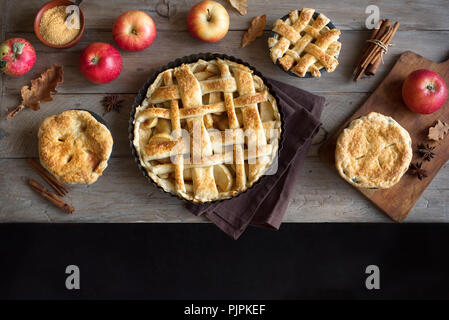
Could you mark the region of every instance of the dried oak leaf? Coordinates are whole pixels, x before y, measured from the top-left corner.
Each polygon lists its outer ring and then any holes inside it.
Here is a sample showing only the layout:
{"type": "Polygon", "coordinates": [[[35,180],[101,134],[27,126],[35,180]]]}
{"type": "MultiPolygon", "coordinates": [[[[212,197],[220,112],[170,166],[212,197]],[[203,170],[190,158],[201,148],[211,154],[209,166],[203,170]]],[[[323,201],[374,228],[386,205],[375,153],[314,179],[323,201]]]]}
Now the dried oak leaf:
{"type": "Polygon", "coordinates": [[[8,114],[7,118],[11,118],[15,116],[18,112],[25,108],[29,108],[33,110],[40,110],[40,101],[52,101],[53,99],[50,93],[57,93],[56,88],[58,84],[63,82],[63,68],[60,66],[52,65],[52,67],[41,74],[40,77],[33,80],[31,80],[31,86],[22,86],[21,92],[22,102],[13,111],[8,114]]]}
{"type": "Polygon", "coordinates": [[[244,47],[253,42],[254,40],[262,35],[266,24],[266,15],[262,15],[260,16],[256,16],[251,22],[251,24],[249,28],[244,34],[242,38],[241,46],[244,47]]]}
{"type": "Polygon", "coordinates": [[[248,7],[246,3],[248,1],[246,0],[228,0],[232,7],[236,9],[241,15],[246,15],[247,13],[247,12],[246,8],[248,7]]]}
{"type": "Polygon", "coordinates": [[[429,128],[428,139],[436,141],[442,140],[445,137],[443,136],[449,132],[449,125],[439,120],[438,120],[436,124],[432,127],[429,128]]]}

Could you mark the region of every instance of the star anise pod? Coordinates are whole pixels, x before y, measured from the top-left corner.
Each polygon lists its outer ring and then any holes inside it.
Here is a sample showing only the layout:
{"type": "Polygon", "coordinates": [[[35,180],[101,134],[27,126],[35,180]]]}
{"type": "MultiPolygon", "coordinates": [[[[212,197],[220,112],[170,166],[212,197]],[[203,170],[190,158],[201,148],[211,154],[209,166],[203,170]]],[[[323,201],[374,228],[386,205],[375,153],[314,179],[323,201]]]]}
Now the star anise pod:
{"type": "Polygon", "coordinates": [[[419,180],[421,180],[426,177],[427,177],[427,174],[425,170],[421,168],[422,166],[422,162],[418,162],[415,164],[410,164],[409,171],[408,169],[409,174],[417,176],[419,180]]]}
{"type": "Polygon", "coordinates": [[[420,144],[418,147],[418,151],[419,153],[425,161],[430,161],[433,157],[434,159],[435,153],[432,151],[436,148],[435,147],[431,147],[429,144],[423,145],[425,144],[420,144]]]}
{"type": "Polygon", "coordinates": [[[111,111],[114,110],[118,112],[122,106],[122,104],[124,100],[119,100],[119,96],[117,95],[108,95],[103,98],[101,102],[104,107],[105,107],[106,111],[106,113],[111,111]]]}

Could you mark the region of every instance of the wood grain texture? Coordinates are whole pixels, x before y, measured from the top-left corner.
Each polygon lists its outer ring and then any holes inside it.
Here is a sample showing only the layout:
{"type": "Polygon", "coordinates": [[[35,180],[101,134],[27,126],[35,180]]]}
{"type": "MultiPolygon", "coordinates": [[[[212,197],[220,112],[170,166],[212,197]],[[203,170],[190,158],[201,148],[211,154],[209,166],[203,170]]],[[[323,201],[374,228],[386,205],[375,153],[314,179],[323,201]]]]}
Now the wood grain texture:
{"type": "MultiPolygon", "coordinates": [[[[63,198],[75,207],[74,215],[65,214],[35,194],[26,184],[28,178],[32,178],[45,185],[39,175],[30,168],[25,159],[0,159],[0,188],[1,192],[0,203],[0,222],[202,222],[204,218],[192,216],[183,206],[183,202],[161,191],[148,182],[138,169],[132,158],[112,158],[102,177],[96,183],[89,186],[73,186],[71,192],[63,198]]],[[[309,157],[297,181],[296,190],[286,213],[285,222],[387,222],[391,221],[342,179],[332,169],[328,168],[316,157],[309,157]]],[[[445,165],[426,190],[410,214],[407,222],[447,222],[449,218],[449,165],[445,165]]]]}
{"type": "MultiPolygon", "coordinates": [[[[365,9],[368,5],[375,4],[380,8],[382,17],[393,19],[401,21],[401,28],[416,30],[449,30],[449,23],[445,9],[447,5],[447,0],[417,1],[402,1],[380,0],[374,2],[370,0],[339,0],[338,2],[326,0],[310,0],[302,3],[294,0],[283,0],[279,1],[267,0],[248,0],[248,12],[246,16],[241,16],[230,6],[226,0],[218,0],[227,10],[230,17],[230,30],[246,30],[252,18],[257,15],[267,14],[266,30],[270,30],[274,21],[285,15],[292,9],[299,9],[303,6],[314,8],[330,17],[334,23],[344,30],[365,30],[365,9]]],[[[81,7],[85,15],[87,27],[91,30],[109,30],[118,14],[131,9],[146,11],[154,20],[158,29],[162,31],[187,31],[185,21],[189,10],[199,0],[84,0],[81,7]]],[[[26,5],[16,5],[11,7],[8,13],[8,23],[7,32],[13,32],[22,31],[33,32],[33,22],[28,18],[34,16],[39,8],[45,2],[41,0],[26,0],[26,5]]]]}
{"type": "MultiPolygon", "coordinates": [[[[32,19],[44,0],[29,0],[22,2],[3,0],[0,4],[0,24],[2,39],[18,36],[28,39],[37,50],[37,61],[31,72],[19,79],[4,75],[0,76],[0,222],[203,222],[207,220],[193,216],[184,208],[182,202],[161,192],[146,181],[131,158],[127,134],[129,111],[136,92],[152,73],[170,61],[182,56],[200,52],[218,52],[233,55],[249,62],[267,76],[322,95],[327,99],[322,118],[323,128],[315,139],[297,183],[297,188],[284,219],[285,222],[387,222],[391,221],[366,199],[339,177],[335,171],[323,165],[317,156],[319,147],[328,132],[333,132],[353,113],[357,110],[386,75],[403,50],[412,50],[434,61],[442,61],[448,57],[449,11],[446,0],[420,1],[376,1],[383,17],[401,21],[401,25],[383,65],[375,77],[355,83],[351,81],[352,67],[369,33],[364,27],[365,7],[373,2],[369,0],[343,0],[339,1],[313,0],[303,4],[292,0],[273,1],[265,0],[248,0],[248,15],[242,17],[223,0],[219,0],[230,13],[230,31],[223,40],[215,44],[203,43],[192,38],[187,31],[185,21],[188,9],[199,0],[83,0],[83,8],[86,18],[86,32],[78,45],[66,50],[57,50],[42,45],[33,34],[32,19]],[[98,182],[90,186],[77,186],[66,198],[77,208],[73,216],[64,215],[33,193],[26,184],[26,178],[41,178],[26,165],[25,157],[37,157],[36,133],[40,122],[47,116],[72,108],[84,108],[102,115],[103,111],[100,101],[106,93],[118,93],[125,102],[122,111],[107,113],[103,117],[111,129],[114,139],[114,147],[109,166],[98,182]],[[337,27],[341,28],[343,46],[338,69],[333,74],[327,74],[320,79],[301,79],[290,77],[272,64],[267,52],[267,37],[273,22],[299,5],[313,7],[329,16],[337,27]],[[125,66],[119,78],[107,85],[92,85],[85,80],[78,70],[78,57],[83,48],[93,41],[102,41],[114,44],[110,30],[117,14],[132,9],[144,10],[154,19],[158,32],[155,42],[149,49],[138,53],[121,52],[125,66]],[[17,105],[20,88],[53,63],[64,64],[65,81],[59,88],[52,102],[43,103],[39,111],[24,110],[9,122],[3,119],[9,109],[17,105]],[[241,37],[255,15],[267,14],[266,33],[246,48],[240,49],[241,37]]],[[[449,222],[449,167],[446,163],[424,192],[409,215],[407,222],[449,222]]]]}
{"type": "MultiPolygon", "coordinates": [[[[335,149],[338,136],[351,121],[374,111],[392,117],[409,132],[412,140],[412,149],[416,151],[418,144],[429,142],[426,137],[428,129],[438,120],[449,123],[449,99],[441,109],[430,115],[419,115],[409,110],[403,103],[401,92],[402,85],[406,77],[413,71],[419,69],[429,69],[438,73],[449,84],[449,60],[442,63],[435,63],[409,51],[402,54],[389,74],[367,100],[321,147],[319,152],[321,159],[333,168],[335,164],[335,149]]],[[[449,139],[444,139],[436,145],[435,152],[437,156],[429,162],[424,162],[423,167],[429,176],[421,181],[410,175],[405,174],[399,182],[389,189],[373,190],[361,188],[357,189],[387,214],[395,221],[400,221],[404,220],[415,203],[443,165],[449,160],[449,139]]],[[[420,160],[414,153],[413,163],[420,160]]]]}

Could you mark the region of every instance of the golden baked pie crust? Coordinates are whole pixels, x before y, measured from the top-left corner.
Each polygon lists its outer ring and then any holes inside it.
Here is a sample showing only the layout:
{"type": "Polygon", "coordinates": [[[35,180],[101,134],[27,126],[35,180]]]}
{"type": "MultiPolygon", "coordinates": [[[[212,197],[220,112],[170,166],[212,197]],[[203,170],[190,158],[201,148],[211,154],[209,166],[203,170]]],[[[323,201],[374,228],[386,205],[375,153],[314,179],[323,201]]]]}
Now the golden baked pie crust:
{"type": "Polygon", "coordinates": [[[75,110],[68,110],[60,114],[51,116],[45,119],[41,124],[38,131],[39,149],[39,155],[41,164],[60,180],[70,184],[90,184],[95,182],[107,166],[107,162],[112,150],[113,142],[111,134],[107,128],[99,122],[87,111],[75,110]]]}
{"type": "Polygon", "coordinates": [[[348,127],[343,130],[337,141],[335,156],[336,163],[336,167],[340,174],[346,181],[355,186],[361,188],[378,188],[382,189],[389,188],[396,184],[407,170],[413,156],[410,136],[406,130],[402,127],[393,119],[378,113],[373,112],[368,115],[352,121],[348,127]]]}

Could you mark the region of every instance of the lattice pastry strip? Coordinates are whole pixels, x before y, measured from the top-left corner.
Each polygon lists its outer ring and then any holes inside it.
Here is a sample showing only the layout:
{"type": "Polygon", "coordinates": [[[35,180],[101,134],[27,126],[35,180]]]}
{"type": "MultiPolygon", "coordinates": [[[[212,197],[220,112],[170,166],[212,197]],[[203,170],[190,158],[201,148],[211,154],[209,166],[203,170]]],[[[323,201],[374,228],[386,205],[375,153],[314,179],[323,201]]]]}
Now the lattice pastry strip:
{"type": "MultiPolygon", "coordinates": [[[[174,179],[176,187],[177,192],[182,194],[186,192],[184,181],[184,175],[183,177],[184,170],[184,163],[182,154],[176,154],[174,160],[174,179]]],[[[171,122],[173,133],[173,139],[178,140],[181,138],[181,125],[179,111],[179,104],[177,100],[170,100],[170,114],[171,122]]],[[[173,85],[173,72],[171,71],[164,73],[164,81],[165,85],[173,85]]]]}
{"type": "MultiPolygon", "coordinates": [[[[255,104],[251,104],[242,109],[243,121],[245,129],[249,132],[248,137],[248,145],[255,146],[252,150],[257,153],[259,148],[266,145],[266,139],[265,134],[257,105],[255,104]]],[[[240,95],[254,94],[255,90],[253,82],[249,73],[237,70],[233,73],[236,78],[238,91],[240,95]]],[[[254,164],[249,163],[248,178],[253,179],[258,174],[260,169],[264,166],[265,159],[261,158],[254,164]]]]}
{"type": "MultiPolygon", "coordinates": [[[[341,43],[339,42],[332,42],[326,51],[326,54],[333,57],[338,56],[339,53],[341,48],[341,43]]],[[[309,72],[315,77],[320,77],[321,75],[320,70],[324,67],[322,63],[320,62],[316,62],[316,63],[309,67],[309,72]]]]}
{"type": "MultiPolygon", "coordinates": [[[[208,157],[204,157],[200,162],[194,164],[190,163],[184,164],[184,169],[201,168],[212,166],[232,163],[234,165],[241,164],[245,164],[245,161],[255,160],[259,157],[264,156],[268,156],[274,151],[274,147],[270,144],[260,148],[257,157],[254,153],[250,152],[246,149],[241,148],[238,155],[237,154],[229,153],[214,154],[208,157]],[[234,163],[233,157],[239,159],[234,163]]],[[[175,171],[175,164],[171,163],[161,163],[153,166],[153,172],[155,173],[164,175],[175,171]]],[[[235,144],[234,147],[238,147],[235,144]]]]}
{"type": "MultiPolygon", "coordinates": [[[[243,151],[241,144],[235,144],[233,147],[234,160],[235,180],[235,186],[237,191],[242,191],[246,185],[246,178],[245,165],[243,151]]],[[[228,117],[228,121],[229,129],[236,129],[241,128],[237,116],[232,93],[224,93],[224,101],[225,105],[226,113],[228,117]]],[[[222,77],[230,77],[231,75],[228,67],[223,61],[219,60],[219,67],[222,77]]],[[[224,137],[226,139],[220,139],[220,140],[224,146],[227,139],[224,137]]],[[[230,140],[235,141],[235,137],[233,135],[232,139],[227,138],[230,140]]],[[[229,131],[228,134],[229,137],[229,131]]]]}
{"type": "MultiPolygon", "coordinates": [[[[202,116],[213,113],[219,113],[226,112],[225,102],[221,101],[210,105],[205,105],[197,107],[186,109],[183,108],[179,110],[181,120],[186,119],[202,116]]],[[[243,95],[233,99],[233,103],[235,108],[242,108],[248,105],[257,104],[267,100],[268,93],[265,91],[261,92],[257,92],[254,94],[249,94],[243,95]]],[[[139,113],[139,122],[144,121],[153,118],[157,118],[170,119],[170,114],[169,110],[163,108],[153,107],[154,108],[145,109],[139,113]]]]}
{"type": "MultiPolygon", "coordinates": [[[[195,77],[187,65],[183,65],[176,69],[174,73],[178,83],[179,91],[184,108],[188,109],[202,105],[202,88],[199,81],[195,77]]],[[[213,167],[197,168],[193,168],[192,173],[193,185],[195,194],[195,198],[200,200],[210,198],[215,199],[218,194],[213,173],[213,167]]],[[[199,139],[191,139],[191,151],[193,156],[194,162],[198,152],[200,151],[200,157],[212,155],[212,147],[210,142],[210,138],[204,125],[202,118],[187,119],[187,124],[191,133],[194,133],[197,129],[201,133],[193,136],[200,137],[200,141],[196,141],[199,139]],[[198,142],[201,146],[196,146],[198,142]]]]}
{"type": "Polygon", "coordinates": [[[272,59],[274,63],[285,54],[287,50],[291,45],[295,45],[297,41],[301,39],[301,33],[307,26],[311,20],[315,11],[314,9],[305,8],[301,12],[298,19],[298,11],[294,10],[290,11],[289,16],[289,21],[285,22],[280,19],[276,20],[274,26],[273,31],[279,34],[280,38],[276,44],[273,40],[272,46],[270,50],[270,54],[272,59]],[[291,26],[288,24],[292,24],[291,26]]]}
{"type": "Polygon", "coordinates": [[[320,36],[317,40],[315,44],[311,43],[305,49],[306,54],[298,60],[296,66],[291,69],[292,72],[297,74],[302,77],[303,77],[310,67],[317,61],[318,61],[325,66],[327,72],[333,72],[338,65],[338,62],[336,58],[325,53],[330,45],[338,39],[340,34],[340,30],[332,29],[325,33],[320,36]]]}
{"type": "MultiPolygon", "coordinates": [[[[320,14],[315,21],[313,21],[312,25],[307,27],[304,35],[295,45],[291,50],[287,50],[285,55],[278,61],[285,70],[289,70],[300,58],[305,49],[312,41],[320,36],[320,33],[331,20],[322,14],[320,14]]],[[[329,31],[328,27],[325,31],[329,31]]]]}

